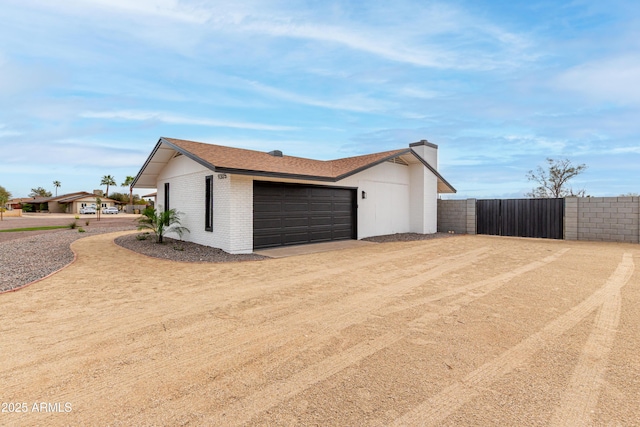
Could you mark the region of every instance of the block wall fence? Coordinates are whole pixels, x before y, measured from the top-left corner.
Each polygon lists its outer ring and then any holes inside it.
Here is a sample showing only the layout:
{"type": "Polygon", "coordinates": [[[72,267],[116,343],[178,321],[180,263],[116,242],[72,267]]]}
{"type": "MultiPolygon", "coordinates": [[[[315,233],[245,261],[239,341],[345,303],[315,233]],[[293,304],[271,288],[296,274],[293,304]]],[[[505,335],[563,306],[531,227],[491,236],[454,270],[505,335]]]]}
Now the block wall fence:
{"type": "MultiPolygon", "coordinates": [[[[640,197],[593,197],[585,198],[571,197],[565,198],[564,211],[564,240],[602,241],[636,243],[640,243],[640,197]]],[[[438,200],[438,232],[448,232],[452,231],[458,234],[476,234],[476,199],[468,199],[464,200],[438,200]]]]}

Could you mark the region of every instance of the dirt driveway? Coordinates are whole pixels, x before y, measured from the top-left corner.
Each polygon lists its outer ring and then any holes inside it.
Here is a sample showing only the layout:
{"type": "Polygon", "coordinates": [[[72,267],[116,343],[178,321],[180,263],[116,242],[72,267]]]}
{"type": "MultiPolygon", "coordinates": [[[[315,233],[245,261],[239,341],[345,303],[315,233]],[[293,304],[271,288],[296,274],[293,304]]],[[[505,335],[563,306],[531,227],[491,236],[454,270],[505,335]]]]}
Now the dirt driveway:
{"type": "Polygon", "coordinates": [[[72,266],[21,291],[0,295],[0,393],[3,404],[0,425],[398,425],[638,425],[640,418],[640,299],[640,246],[630,245],[466,236],[428,241],[370,245],[360,248],[263,261],[226,264],[186,264],[147,258],[114,245],[113,234],[84,238],[72,244],[79,257],[72,266]]]}

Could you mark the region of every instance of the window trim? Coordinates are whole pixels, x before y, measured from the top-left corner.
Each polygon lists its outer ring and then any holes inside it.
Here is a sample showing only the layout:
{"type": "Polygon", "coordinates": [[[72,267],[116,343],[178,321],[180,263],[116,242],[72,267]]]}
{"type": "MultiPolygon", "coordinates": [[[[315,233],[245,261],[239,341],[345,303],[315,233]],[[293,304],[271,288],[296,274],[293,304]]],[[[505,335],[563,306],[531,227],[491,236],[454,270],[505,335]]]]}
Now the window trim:
{"type": "Polygon", "coordinates": [[[170,199],[169,195],[170,189],[170,184],[171,183],[168,182],[164,183],[164,211],[166,211],[170,210],[170,199]]]}
{"type": "Polygon", "coordinates": [[[209,175],[205,177],[205,231],[212,232],[213,230],[213,175],[209,175]]]}

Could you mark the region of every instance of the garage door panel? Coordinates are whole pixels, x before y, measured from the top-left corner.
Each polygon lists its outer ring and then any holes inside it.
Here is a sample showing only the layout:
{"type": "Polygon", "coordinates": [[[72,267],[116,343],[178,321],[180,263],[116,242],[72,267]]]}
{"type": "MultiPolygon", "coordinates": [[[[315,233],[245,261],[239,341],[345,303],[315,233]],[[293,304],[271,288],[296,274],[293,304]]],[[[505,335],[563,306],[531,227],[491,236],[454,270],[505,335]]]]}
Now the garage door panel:
{"type": "Polygon", "coordinates": [[[339,230],[341,229],[333,229],[332,241],[333,240],[351,239],[351,230],[349,229],[339,230]]]}
{"type": "Polygon", "coordinates": [[[308,216],[303,216],[305,217],[287,217],[283,218],[281,222],[283,228],[300,227],[300,226],[304,227],[308,227],[310,224],[310,220],[308,216]]]}
{"type": "Polygon", "coordinates": [[[254,202],[254,212],[264,213],[269,212],[278,213],[283,211],[282,207],[280,202],[267,201],[265,202],[254,202]]]}
{"type": "Polygon", "coordinates": [[[325,187],[308,187],[309,189],[310,196],[314,198],[329,198],[329,199],[333,197],[333,189],[325,187]]]}
{"type": "Polygon", "coordinates": [[[261,230],[268,229],[281,229],[283,226],[283,219],[279,217],[275,218],[265,218],[257,219],[254,223],[254,227],[261,230]]]}
{"type": "Polygon", "coordinates": [[[330,216],[315,216],[310,218],[309,221],[309,225],[312,226],[331,226],[333,221],[332,216],[328,215],[330,216]]]}
{"type": "Polygon", "coordinates": [[[308,203],[306,201],[302,202],[298,201],[285,201],[283,205],[283,208],[284,212],[307,212],[309,209],[308,203]]]}
{"type": "Polygon", "coordinates": [[[310,233],[310,237],[314,242],[329,241],[334,240],[332,232],[330,228],[329,230],[325,230],[311,231],[310,233]]]}
{"type": "Polygon", "coordinates": [[[350,189],[254,181],[254,248],[261,248],[355,238],[355,191],[350,189]]]}

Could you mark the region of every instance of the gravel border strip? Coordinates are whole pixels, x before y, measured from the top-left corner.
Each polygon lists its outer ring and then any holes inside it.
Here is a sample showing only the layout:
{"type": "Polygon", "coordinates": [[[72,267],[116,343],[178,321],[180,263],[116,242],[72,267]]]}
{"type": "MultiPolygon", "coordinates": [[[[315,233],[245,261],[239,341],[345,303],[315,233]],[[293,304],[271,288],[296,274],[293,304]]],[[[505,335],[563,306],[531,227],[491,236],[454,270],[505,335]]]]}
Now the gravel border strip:
{"type": "Polygon", "coordinates": [[[397,242],[401,242],[418,241],[452,237],[460,235],[448,233],[439,232],[432,234],[406,233],[399,233],[387,235],[364,238],[361,240],[379,243],[397,242]]]}
{"type": "Polygon", "coordinates": [[[163,245],[156,243],[154,234],[137,233],[118,237],[114,240],[117,245],[141,254],[152,257],[162,259],[183,262],[193,262],[214,263],[229,262],[252,261],[257,261],[270,258],[255,254],[230,254],[220,249],[202,245],[191,242],[177,240],[165,237],[163,245]],[[145,240],[140,240],[139,236],[146,236],[145,240]]]}

